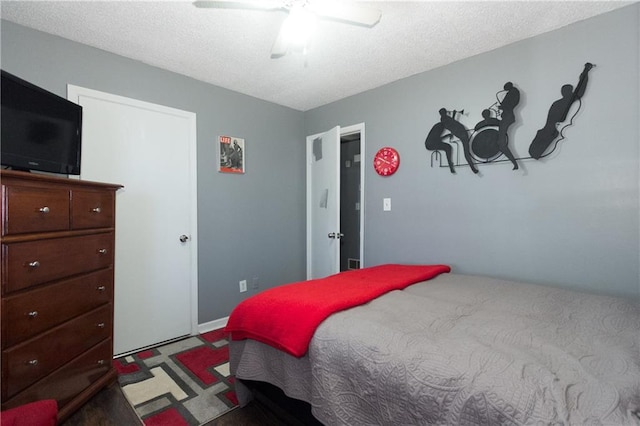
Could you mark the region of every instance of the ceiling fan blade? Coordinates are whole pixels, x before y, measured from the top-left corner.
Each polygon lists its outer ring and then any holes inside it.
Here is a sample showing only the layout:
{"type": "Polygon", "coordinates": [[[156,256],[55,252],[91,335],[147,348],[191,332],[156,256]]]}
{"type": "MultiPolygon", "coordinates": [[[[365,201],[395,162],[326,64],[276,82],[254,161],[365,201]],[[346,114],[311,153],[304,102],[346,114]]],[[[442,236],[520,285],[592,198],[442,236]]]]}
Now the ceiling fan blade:
{"type": "Polygon", "coordinates": [[[381,12],[376,9],[357,5],[347,4],[335,1],[316,1],[309,3],[306,7],[320,18],[341,21],[347,23],[371,27],[375,26],[381,20],[381,12]]]}
{"type": "Polygon", "coordinates": [[[289,44],[286,38],[285,33],[284,26],[282,26],[274,43],[272,47],[271,54],[270,58],[274,59],[282,57],[286,55],[288,51],[289,44]]]}
{"type": "Polygon", "coordinates": [[[269,11],[274,10],[280,10],[284,8],[282,1],[254,0],[198,0],[193,2],[193,6],[200,8],[211,8],[234,9],[250,9],[265,10],[269,11]]]}

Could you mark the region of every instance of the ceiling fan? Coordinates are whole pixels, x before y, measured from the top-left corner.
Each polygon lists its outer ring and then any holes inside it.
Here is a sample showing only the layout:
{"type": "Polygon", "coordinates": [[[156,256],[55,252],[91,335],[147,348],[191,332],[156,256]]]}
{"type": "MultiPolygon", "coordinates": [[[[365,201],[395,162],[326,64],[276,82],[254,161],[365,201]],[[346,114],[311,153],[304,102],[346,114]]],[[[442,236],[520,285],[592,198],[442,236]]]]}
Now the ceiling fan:
{"type": "Polygon", "coordinates": [[[291,49],[306,51],[306,44],[315,26],[316,19],[331,20],[370,28],[376,25],[381,19],[381,12],[377,9],[356,5],[350,2],[323,0],[199,0],[192,2],[197,8],[248,9],[287,12],[288,16],[283,23],[271,50],[271,58],[279,58],[285,55],[291,49]]]}

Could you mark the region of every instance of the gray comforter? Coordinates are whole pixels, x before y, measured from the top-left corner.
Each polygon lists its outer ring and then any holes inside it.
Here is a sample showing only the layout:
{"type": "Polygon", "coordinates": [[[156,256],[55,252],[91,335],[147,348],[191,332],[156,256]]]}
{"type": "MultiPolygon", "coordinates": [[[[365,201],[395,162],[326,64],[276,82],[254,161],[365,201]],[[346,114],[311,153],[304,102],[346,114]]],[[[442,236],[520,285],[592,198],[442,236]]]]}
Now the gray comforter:
{"type": "MultiPolygon", "coordinates": [[[[231,342],[231,370],[238,378],[272,383],[284,390],[287,395],[311,403],[314,416],[326,425],[408,425],[427,424],[446,425],[571,424],[640,425],[640,307],[637,300],[632,301],[474,276],[443,274],[433,280],[413,285],[402,291],[393,291],[367,304],[332,315],[317,329],[306,356],[297,358],[252,340],[231,342]]],[[[252,397],[240,383],[237,390],[241,404],[246,404],[252,397]]]]}

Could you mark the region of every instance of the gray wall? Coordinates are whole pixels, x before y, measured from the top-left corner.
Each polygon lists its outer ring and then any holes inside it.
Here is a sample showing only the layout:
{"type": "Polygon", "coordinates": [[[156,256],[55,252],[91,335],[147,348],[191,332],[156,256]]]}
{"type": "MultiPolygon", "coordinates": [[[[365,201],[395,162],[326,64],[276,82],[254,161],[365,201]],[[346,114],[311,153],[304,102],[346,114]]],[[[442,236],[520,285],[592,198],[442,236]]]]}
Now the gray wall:
{"type": "Polygon", "coordinates": [[[450,263],[456,272],[482,274],[622,295],[639,295],[639,94],[640,6],[636,4],[617,11],[381,87],[305,113],[305,133],[314,134],[336,126],[366,122],[365,185],[365,265],[389,262],[450,263]],[[474,175],[468,167],[458,167],[455,176],[446,168],[430,168],[430,154],[423,145],[429,129],[439,120],[438,109],[464,109],[470,114],[461,119],[468,129],[481,120],[480,112],[495,101],[495,94],[510,80],[522,91],[522,99],[516,111],[517,123],[510,130],[510,144],[518,157],[527,157],[529,143],[544,124],[550,104],[559,97],[562,84],[576,84],[585,62],[595,62],[581,111],[557,151],[549,159],[522,161],[520,170],[512,171],[510,162],[480,166],[480,176],[474,175]],[[370,166],[375,152],[386,144],[397,148],[402,156],[399,171],[390,178],[378,177],[370,166]],[[392,197],[392,212],[382,212],[382,198],[392,197]]]}
{"type": "Polygon", "coordinates": [[[258,276],[261,289],[305,278],[305,158],[303,113],[262,101],[67,40],[23,27],[3,20],[1,26],[1,67],[8,71],[66,98],[66,84],[72,84],[197,113],[199,266],[199,324],[227,316],[242,297],[254,293],[252,289],[240,295],[237,281],[258,276]],[[246,138],[247,173],[241,176],[220,174],[216,171],[215,137],[222,134],[246,138]]]}

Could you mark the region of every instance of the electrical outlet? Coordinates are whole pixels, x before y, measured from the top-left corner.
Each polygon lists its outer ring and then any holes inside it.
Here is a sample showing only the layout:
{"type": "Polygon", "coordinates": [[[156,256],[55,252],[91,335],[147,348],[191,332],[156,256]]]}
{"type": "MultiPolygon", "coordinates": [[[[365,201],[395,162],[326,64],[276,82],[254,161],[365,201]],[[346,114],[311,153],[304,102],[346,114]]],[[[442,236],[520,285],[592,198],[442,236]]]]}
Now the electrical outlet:
{"type": "Polygon", "coordinates": [[[246,280],[242,280],[239,282],[239,286],[240,292],[246,292],[247,290],[247,282],[246,280]]]}
{"type": "Polygon", "coordinates": [[[259,289],[259,277],[255,276],[256,277],[253,277],[252,285],[252,289],[257,290],[259,289]]]}

